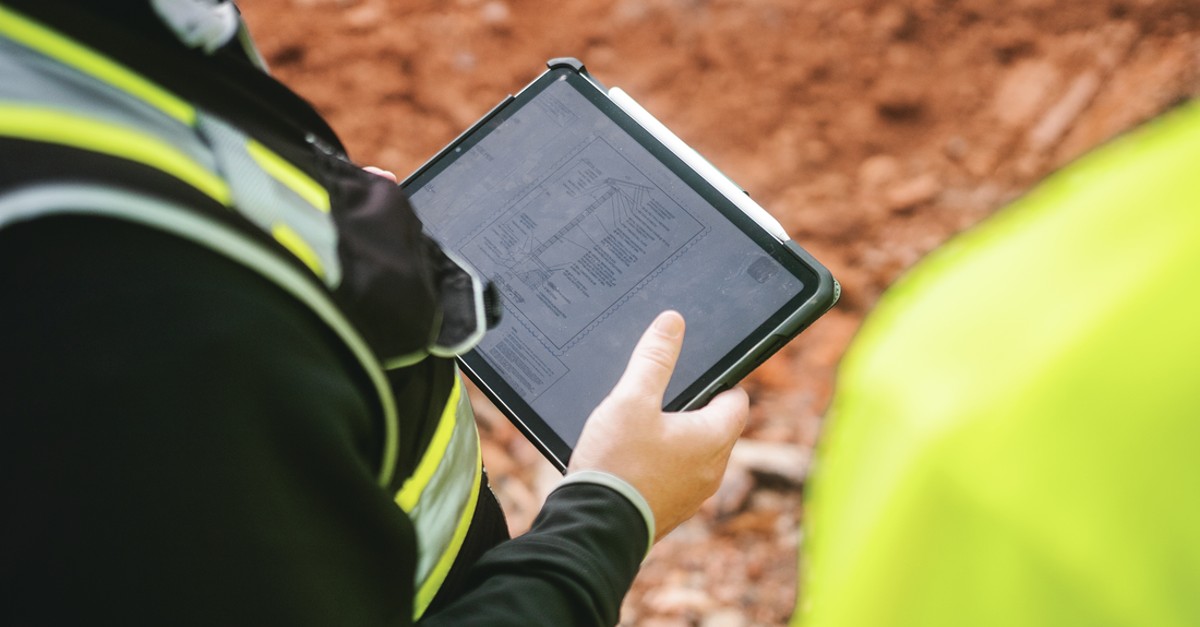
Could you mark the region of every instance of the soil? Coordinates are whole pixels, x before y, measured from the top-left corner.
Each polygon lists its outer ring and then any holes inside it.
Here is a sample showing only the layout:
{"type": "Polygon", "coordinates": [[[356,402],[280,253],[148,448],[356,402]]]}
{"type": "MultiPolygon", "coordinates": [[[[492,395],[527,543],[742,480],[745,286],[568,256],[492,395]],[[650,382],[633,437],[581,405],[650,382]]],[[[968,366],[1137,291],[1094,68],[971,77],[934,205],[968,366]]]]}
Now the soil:
{"type": "MultiPolygon", "coordinates": [[[[729,627],[784,624],[795,603],[797,534],[805,469],[831,395],[837,362],[862,319],[885,288],[922,255],[1020,195],[1047,174],[1124,130],[1200,93],[1200,3],[1195,0],[805,0],[633,0],[558,2],[538,0],[245,0],[242,7],[271,69],[331,119],[357,161],[408,174],[503,98],[532,80],[550,57],[577,56],[605,84],[619,85],[753,195],[800,243],[831,269],[844,288],[841,304],[747,379],[753,416],[721,490],[700,514],[655,547],[624,605],[622,623],[632,625],[729,627]]],[[[476,393],[486,462],[515,534],[526,529],[555,477],[553,469],[476,393]]]]}

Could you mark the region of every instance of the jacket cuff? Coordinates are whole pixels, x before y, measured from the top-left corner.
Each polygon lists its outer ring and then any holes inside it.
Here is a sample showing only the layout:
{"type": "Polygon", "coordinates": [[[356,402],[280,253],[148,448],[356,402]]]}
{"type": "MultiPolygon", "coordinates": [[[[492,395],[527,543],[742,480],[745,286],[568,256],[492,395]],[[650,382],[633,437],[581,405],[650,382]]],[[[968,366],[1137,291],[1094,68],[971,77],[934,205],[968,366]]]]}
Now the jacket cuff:
{"type": "Polygon", "coordinates": [[[610,488],[625,498],[639,511],[646,526],[647,534],[647,542],[646,555],[650,551],[654,543],[656,531],[656,523],[653,512],[644,497],[630,484],[616,475],[598,470],[583,470],[568,474],[559,485],[559,488],[572,483],[586,483],[595,484],[610,488]]]}

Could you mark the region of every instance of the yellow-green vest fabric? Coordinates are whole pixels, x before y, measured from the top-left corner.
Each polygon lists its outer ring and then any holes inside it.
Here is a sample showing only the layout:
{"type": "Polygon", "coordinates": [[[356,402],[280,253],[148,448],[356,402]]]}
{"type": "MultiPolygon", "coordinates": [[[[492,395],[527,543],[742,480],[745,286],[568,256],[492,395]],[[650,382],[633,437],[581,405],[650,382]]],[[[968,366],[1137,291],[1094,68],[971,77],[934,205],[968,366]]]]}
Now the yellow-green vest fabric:
{"type": "Polygon", "coordinates": [[[900,625],[947,626],[1198,625],[1200,615],[1200,361],[1200,104],[1181,107],[1106,145],[1049,178],[1024,198],[930,256],[886,294],[853,344],[842,366],[805,511],[796,625],[813,626],[900,625]]]}

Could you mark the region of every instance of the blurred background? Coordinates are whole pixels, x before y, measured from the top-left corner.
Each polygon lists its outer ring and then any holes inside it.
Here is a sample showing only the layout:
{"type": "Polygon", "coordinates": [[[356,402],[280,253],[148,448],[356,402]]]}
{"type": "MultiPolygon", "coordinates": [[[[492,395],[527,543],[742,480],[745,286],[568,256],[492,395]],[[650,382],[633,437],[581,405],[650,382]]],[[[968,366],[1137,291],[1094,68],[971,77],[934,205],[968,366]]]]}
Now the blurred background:
{"type": "MultiPolygon", "coordinates": [[[[601,82],[623,88],[772,212],[796,240],[830,268],[845,288],[839,305],[747,379],[753,414],[721,489],[698,516],[655,546],[624,606],[623,625],[737,627],[784,624],[796,601],[796,563],[805,476],[833,388],[838,359],[879,294],[922,255],[1016,197],[1047,174],[1104,141],[1200,93],[1200,0],[909,0],[902,2],[831,0],[242,0],[241,7],[272,70],[331,120],[355,160],[407,175],[503,98],[537,77],[552,56],[578,56],[601,82]]],[[[492,483],[507,511],[513,534],[525,531],[559,475],[484,399],[472,391],[492,483]]]]}

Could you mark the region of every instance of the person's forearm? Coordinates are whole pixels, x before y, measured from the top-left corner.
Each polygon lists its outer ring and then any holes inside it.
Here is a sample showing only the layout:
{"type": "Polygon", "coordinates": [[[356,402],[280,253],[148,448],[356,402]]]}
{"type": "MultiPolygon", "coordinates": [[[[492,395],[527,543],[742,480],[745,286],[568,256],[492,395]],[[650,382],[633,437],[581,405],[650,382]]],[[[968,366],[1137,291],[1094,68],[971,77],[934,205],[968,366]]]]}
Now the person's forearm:
{"type": "Polygon", "coordinates": [[[437,614],[424,617],[421,625],[615,625],[619,619],[620,605],[639,568],[648,543],[646,524],[637,509],[624,497],[608,487],[587,483],[567,484],[551,494],[529,533],[491,549],[469,572],[466,593],[437,614]]]}

